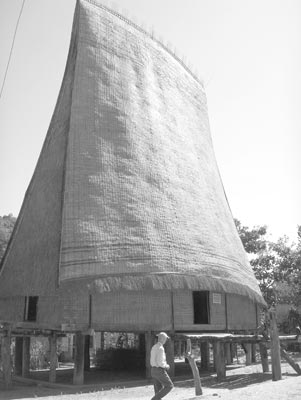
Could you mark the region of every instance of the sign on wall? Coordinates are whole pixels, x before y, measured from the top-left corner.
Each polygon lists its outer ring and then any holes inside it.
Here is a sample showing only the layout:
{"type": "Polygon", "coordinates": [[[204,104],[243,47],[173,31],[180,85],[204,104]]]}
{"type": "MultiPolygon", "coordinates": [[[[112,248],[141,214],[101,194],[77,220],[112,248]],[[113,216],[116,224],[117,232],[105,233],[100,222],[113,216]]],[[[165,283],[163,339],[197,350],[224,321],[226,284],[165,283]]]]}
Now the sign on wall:
{"type": "Polygon", "coordinates": [[[213,303],[216,304],[221,304],[221,294],[219,293],[213,293],[213,303]]]}

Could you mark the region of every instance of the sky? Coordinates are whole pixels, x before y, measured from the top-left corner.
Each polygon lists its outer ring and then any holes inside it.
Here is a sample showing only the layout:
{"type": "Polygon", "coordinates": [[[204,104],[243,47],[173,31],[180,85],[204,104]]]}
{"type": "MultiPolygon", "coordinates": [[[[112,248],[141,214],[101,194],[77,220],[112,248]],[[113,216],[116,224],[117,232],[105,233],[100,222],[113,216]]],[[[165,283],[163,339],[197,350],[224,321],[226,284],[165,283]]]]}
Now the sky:
{"type": "MultiPolygon", "coordinates": [[[[301,0],[115,0],[114,4],[102,1],[148,29],[153,29],[156,35],[174,49],[203,80],[207,97],[211,133],[218,165],[233,216],[249,227],[267,224],[269,233],[275,239],[285,234],[295,241],[297,228],[301,221],[301,186],[300,182],[301,160],[300,153],[301,145],[301,0]]],[[[55,106],[65,68],[71,32],[71,27],[76,0],[26,0],[23,9],[0,102],[0,215],[18,215],[26,190],[32,176],[55,106]]],[[[19,14],[23,0],[0,0],[0,84],[2,85],[19,14]]]]}

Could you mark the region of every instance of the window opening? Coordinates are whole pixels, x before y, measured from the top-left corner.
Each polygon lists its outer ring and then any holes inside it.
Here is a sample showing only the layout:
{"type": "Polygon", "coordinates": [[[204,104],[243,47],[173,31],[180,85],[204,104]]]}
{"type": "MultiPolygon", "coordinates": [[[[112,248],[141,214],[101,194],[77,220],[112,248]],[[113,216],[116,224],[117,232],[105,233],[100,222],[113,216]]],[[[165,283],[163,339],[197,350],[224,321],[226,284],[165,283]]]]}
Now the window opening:
{"type": "Polygon", "coordinates": [[[25,321],[29,321],[33,322],[36,321],[37,317],[37,312],[38,296],[27,296],[25,300],[25,321]]]}
{"type": "Polygon", "coordinates": [[[209,324],[209,291],[193,291],[193,296],[194,318],[194,324],[209,324]]]}

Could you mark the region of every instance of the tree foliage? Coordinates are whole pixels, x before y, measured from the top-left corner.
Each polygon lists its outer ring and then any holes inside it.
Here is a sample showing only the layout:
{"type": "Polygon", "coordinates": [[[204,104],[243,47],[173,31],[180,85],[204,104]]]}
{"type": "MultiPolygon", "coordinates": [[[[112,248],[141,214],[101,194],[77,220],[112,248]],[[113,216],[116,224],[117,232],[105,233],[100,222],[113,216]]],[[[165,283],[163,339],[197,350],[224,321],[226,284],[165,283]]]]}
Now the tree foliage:
{"type": "Polygon", "coordinates": [[[0,263],[4,254],[12,232],[15,224],[16,218],[11,214],[7,215],[4,215],[2,218],[0,215],[0,263]]]}
{"type": "Polygon", "coordinates": [[[236,226],[246,252],[250,254],[250,263],[253,269],[263,295],[268,305],[274,305],[277,303],[284,303],[289,304],[293,307],[298,307],[301,303],[301,226],[297,226],[298,243],[289,243],[288,237],[282,237],[276,242],[271,241],[266,239],[267,226],[258,226],[251,229],[242,225],[239,220],[235,220],[236,226]]]}
{"type": "Polygon", "coordinates": [[[266,249],[267,244],[265,238],[267,231],[267,226],[259,226],[252,229],[242,225],[240,221],[236,219],[234,219],[235,224],[241,240],[247,253],[251,253],[256,254],[266,249]]]}

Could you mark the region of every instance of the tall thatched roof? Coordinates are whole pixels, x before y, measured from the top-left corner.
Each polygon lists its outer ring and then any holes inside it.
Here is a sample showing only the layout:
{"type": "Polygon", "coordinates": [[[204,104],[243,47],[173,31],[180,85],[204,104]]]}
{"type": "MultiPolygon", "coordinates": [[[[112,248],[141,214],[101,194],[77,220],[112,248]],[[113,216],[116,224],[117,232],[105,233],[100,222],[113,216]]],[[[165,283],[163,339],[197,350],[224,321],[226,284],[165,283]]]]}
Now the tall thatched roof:
{"type": "Polygon", "coordinates": [[[19,292],[53,290],[59,285],[70,284],[76,280],[89,285],[91,290],[182,288],[219,290],[244,294],[262,303],[262,297],[235,227],[216,164],[209,128],[206,99],[202,83],[167,49],[139,27],[103,6],[97,0],[79,0],[76,7],[68,61],[58,101],[35,172],[25,197],[16,228],[2,267],[1,281],[6,283],[4,290],[14,281],[14,289],[19,292]]]}

